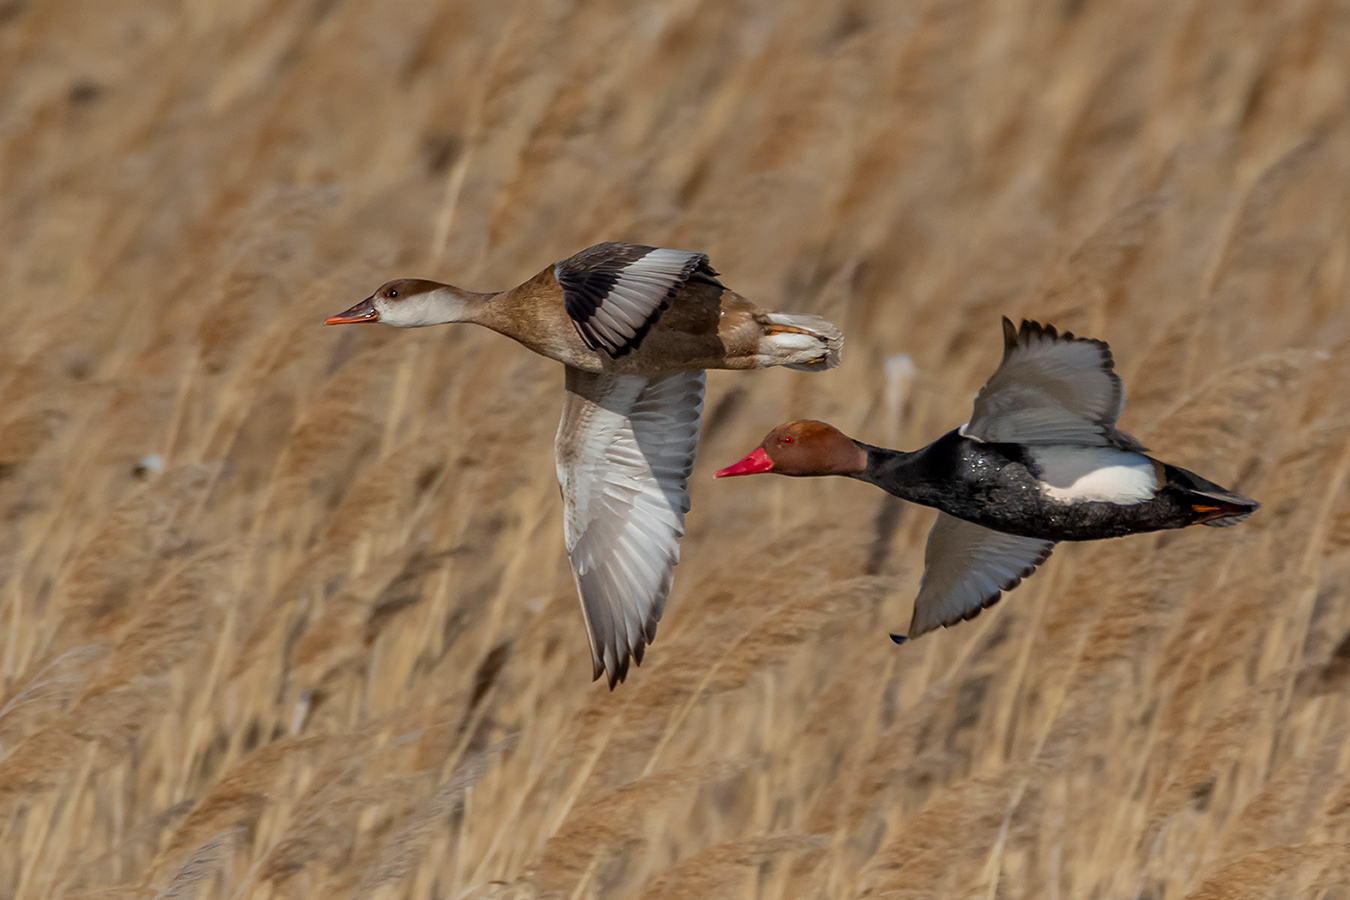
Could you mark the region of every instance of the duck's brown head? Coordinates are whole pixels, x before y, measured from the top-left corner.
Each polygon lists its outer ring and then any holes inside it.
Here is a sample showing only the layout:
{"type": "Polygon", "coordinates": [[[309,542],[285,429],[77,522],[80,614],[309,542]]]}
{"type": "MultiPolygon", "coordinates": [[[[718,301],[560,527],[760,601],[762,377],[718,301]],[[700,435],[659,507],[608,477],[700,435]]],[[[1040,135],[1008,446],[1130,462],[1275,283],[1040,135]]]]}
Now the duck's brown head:
{"type": "Polygon", "coordinates": [[[769,472],[793,476],[854,475],[863,472],[868,464],[867,452],[850,438],[829,424],[813,420],[800,420],[781,425],[771,431],[758,448],[739,462],[715,473],[715,477],[735,476],[769,472]]]}
{"type": "Polygon", "coordinates": [[[402,327],[413,327],[454,322],[464,320],[465,301],[460,291],[448,285],[422,279],[398,279],[382,285],[374,294],[347,310],[326,320],[325,325],[369,323],[377,322],[402,327]]]}

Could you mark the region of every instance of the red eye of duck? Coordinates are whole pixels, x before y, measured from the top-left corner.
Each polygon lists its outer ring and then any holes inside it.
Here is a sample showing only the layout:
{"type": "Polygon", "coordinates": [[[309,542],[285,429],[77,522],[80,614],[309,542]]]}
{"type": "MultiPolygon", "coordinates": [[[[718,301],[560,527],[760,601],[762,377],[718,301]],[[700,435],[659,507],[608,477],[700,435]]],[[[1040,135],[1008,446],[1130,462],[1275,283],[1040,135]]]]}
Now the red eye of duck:
{"type": "Polygon", "coordinates": [[[790,436],[783,436],[781,439],[781,443],[785,444],[789,444],[793,443],[793,438],[790,436]]]}

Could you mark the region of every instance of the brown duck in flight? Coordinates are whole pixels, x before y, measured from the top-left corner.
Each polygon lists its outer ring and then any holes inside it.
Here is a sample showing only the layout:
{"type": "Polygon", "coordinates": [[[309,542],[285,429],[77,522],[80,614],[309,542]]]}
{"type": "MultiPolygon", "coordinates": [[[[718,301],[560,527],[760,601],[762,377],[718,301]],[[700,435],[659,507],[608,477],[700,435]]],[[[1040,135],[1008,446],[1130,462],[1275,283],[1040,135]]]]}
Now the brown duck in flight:
{"type": "Polygon", "coordinates": [[[630,658],[640,665],[645,646],[653,640],[671,585],[689,503],[687,485],[698,440],[706,368],[755,369],[781,365],[807,371],[823,371],[839,364],[842,335],[832,324],[816,316],[780,314],[761,309],[722,285],[704,253],[621,243],[601,243],[554,264],[514,289],[495,293],[477,293],[432,281],[409,279],[390,281],[356,306],[327,320],[327,324],[383,323],[407,328],[465,321],[485,326],[565,365],[565,401],[554,447],[563,499],[565,541],[588,629],[595,677],[605,672],[611,688],[626,677],[630,658]]]}

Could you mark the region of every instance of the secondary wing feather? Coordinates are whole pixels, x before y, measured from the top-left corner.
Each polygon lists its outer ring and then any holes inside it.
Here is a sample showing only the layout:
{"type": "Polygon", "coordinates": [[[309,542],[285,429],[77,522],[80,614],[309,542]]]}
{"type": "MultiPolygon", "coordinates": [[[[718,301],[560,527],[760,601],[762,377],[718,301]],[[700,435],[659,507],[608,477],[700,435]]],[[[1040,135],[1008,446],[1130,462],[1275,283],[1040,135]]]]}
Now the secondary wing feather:
{"type": "Polygon", "coordinates": [[[1014,588],[1050,556],[1055,542],[1007,534],[940,513],[930,532],[925,552],[925,568],[907,635],[911,639],[942,626],[950,626],[979,614],[981,610],[996,603],[1003,592],[1014,588]]]}
{"type": "Polygon", "coordinates": [[[686,487],[696,453],[705,377],[700,369],[651,378],[587,373],[568,366],[564,407],[555,445],[558,476],[563,495],[565,540],[591,643],[594,678],[606,673],[611,688],[626,677],[630,658],[640,664],[645,647],[653,640],[671,586],[689,501],[686,487]]]}

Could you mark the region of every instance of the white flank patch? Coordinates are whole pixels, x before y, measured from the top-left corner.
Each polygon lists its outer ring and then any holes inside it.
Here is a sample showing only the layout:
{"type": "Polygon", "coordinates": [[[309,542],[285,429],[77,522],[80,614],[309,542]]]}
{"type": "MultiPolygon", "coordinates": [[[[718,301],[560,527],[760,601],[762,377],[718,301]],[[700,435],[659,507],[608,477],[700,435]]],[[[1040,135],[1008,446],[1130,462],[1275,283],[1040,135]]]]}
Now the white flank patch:
{"type": "Polygon", "coordinates": [[[1141,454],[1106,448],[1052,447],[1030,449],[1031,460],[1041,471],[1042,490],[1053,500],[1065,503],[1099,501],[1120,504],[1132,504],[1151,500],[1159,486],[1157,475],[1152,461],[1141,454]]]}

